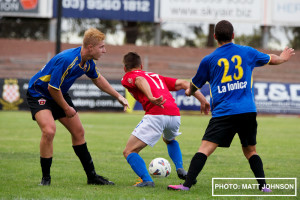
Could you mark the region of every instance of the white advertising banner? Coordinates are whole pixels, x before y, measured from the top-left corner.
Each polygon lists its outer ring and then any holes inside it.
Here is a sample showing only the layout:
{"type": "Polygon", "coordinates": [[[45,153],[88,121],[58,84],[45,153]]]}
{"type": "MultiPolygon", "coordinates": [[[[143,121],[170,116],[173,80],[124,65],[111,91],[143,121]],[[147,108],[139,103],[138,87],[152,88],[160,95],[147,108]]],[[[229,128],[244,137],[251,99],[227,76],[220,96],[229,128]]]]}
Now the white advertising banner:
{"type": "Polygon", "coordinates": [[[53,1],[51,0],[0,0],[0,17],[4,16],[5,17],[10,17],[8,16],[15,17],[25,17],[46,18],[52,18],[53,14],[53,1]]]}
{"type": "Polygon", "coordinates": [[[214,23],[220,20],[226,19],[232,22],[240,22],[261,23],[263,16],[263,11],[264,1],[260,0],[160,0],[160,10],[159,17],[162,22],[170,21],[199,22],[210,22],[214,23]]]}
{"type": "Polygon", "coordinates": [[[296,26],[300,26],[300,0],[272,0],[272,9],[271,13],[272,13],[271,21],[273,25],[283,25],[296,26]]]}

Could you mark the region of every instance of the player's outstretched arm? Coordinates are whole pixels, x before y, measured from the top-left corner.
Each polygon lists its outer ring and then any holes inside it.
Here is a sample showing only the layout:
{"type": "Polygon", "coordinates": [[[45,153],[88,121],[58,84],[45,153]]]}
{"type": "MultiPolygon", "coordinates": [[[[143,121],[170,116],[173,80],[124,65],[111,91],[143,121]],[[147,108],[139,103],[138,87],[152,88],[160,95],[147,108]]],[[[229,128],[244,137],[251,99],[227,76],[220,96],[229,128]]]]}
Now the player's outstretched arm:
{"type": "Polygon", "coordinates": [[[115,90],[103,76],[98,77],[100,78],[94,79],[92,80],[95,85],[100,89],[105,92],[114,97],[123,105],[125,111],[129,108],[129,104],[126,98],[125,98],[115,90]]]}
{"type": "Polygon", "coordinates": [[[151,91],[150,85],[149,84],[144,77],[139,77],[141,76],[135,78],[135,84],[140,91],[142,91],[149,100],[152,103],[162,108],[164,108],[163,104],[167,101],[165,100],[167,99],[163,100],[163,96],[161,96],[157,98],[153,97],[153,95],[151,91]]]}
{"type": "Polygon", "coordinates": [[[274,54],[270,54],[271,58],[270,62],[268,63],[271,65],[278,65],[283,63],[287,61],[294,55],[295,55],[294,49],[287,47],[285,47],[285,48],[279,56],[274,54]]]}
{"type": "Polygon", "coordinates": [[[177,78],[175,85],[175,89],[177,90],[184,89],[187,96],[189,96],[193,95],[201,104],[201,105],[200,109],[201,113],[208,114],[210,110],[210,105],[209,103],[201,92],[196,88],[197,89],[195,89],[191,87],[195,87],[187,81],[186,80],[178,79],[177,78]]]}

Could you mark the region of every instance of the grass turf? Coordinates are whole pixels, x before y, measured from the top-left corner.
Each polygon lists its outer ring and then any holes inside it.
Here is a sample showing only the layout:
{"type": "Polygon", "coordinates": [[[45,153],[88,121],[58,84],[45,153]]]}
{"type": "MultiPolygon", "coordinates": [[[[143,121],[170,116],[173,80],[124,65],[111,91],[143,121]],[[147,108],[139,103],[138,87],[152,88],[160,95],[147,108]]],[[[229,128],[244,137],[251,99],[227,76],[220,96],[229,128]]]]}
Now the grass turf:
{"type": "MultiPolygon", "coordinates": [[[[208,159],[204,168],[198,178],[198,183],[188,192],[169,191],[165,188],[170,184],[178,184],[183,181],[177,178],[175,167],[168,155],[166,146],[161,139],[153,148],[147,147],[139,153],[148,165],[154,157],[164,157],[170,161],[172,170],[170,177],[162,179],[154,179],[156,185],[155,188],[136,188],[131,186],[136,182],[137,177],[123,157],[122,153],[131,132],[141,119],[144,114],[108,113],[79,113],[86,132],[86,139],[89,150],[93,158],[97,173],[106,177],[115,182],[116,186],[92,186],[86,184],[86,177],[82,167],[72,148],[70,134],[61,124],[57,123],[57,131],[54,141],[54,157],[51,170],[52,182],[50,187],[37,186],[41,178],[41,173],[39,161],[39,143],[41,134],[36,122],[32,121],[29,112],[12,112],[0,111],[0,199],[270,199],[270,197],[212,197],[212,178],[219,177],[245,177],[254,178],[249,165],[242,153],[237,135],[230,148],[218,148],[208,159]]],[[[258,141],[257,150],[263,161],[266,177],[281,178],[294,177],[299,179],[300,161],[299,152],[300,134],[299,118],[281,117],[264,117],[258,116],[258,141]]],[[[182,135],[177,138],[180,144],[183,156],[184,166],[187,170],[192,158],[199,146],[210,117],[195,115],[183,115],[181,129],[182,135]]],[[[226,192],[238,192],[249,195],[262,194],[255,190],[231,191],[227,190],[226,192]]],[[[275,190],[272,195],[284,195],[288,191],[280,190],[275,190]]],[[[295,199],[295,197],[273,197],[273,199],[295,199]]],[[[254,179],[252,183],[257,183],[254,179]]]]}

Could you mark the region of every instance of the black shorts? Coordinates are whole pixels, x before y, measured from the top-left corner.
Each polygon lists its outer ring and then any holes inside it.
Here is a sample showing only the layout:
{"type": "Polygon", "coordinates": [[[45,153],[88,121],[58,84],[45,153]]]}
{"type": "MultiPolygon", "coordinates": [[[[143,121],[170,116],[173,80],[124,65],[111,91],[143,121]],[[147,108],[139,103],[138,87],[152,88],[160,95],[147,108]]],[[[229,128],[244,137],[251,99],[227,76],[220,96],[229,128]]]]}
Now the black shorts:
{"type": "Polygon", "coordinates": [[[256,145],[257,125],[256,117],[256,113],[242,113],[244,114],[239,114],[220,117],[213,118],[211,119],[203,137],[203,139],[214,143],[219,144],[219,147],[229,147],[236,133],[238,133],[241,143],[243,147],[247,147],[249,145],[256,145]]]}
{"type": "MultiPolygon", "coordinates": [[[[35,115],[38,111],[46,109],[50,110],[52,113],[53,117],[55,120],[61,118],[66,117],[66,115],[64,111],[54,100],[45,98],[46,97],[32,97],[27,91],[27,102],[32,114],[32,119],[35,120],[35,115]]],[[[67,94],[66,94],[63,96],[66,102],[77,111],[69,95],[67,94]]]]}

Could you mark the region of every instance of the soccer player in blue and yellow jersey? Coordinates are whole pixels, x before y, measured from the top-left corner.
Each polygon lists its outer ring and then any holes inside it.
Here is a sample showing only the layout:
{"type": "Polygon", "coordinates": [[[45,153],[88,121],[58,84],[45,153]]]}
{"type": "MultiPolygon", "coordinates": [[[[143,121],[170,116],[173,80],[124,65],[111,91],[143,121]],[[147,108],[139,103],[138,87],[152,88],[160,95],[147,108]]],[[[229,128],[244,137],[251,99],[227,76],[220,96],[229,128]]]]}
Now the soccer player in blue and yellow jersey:
{"type": "MultiPolygon", "coordinates": [[[[251,168],[256,178],[265,178],[262,161],[256,151],[256,141],[257,127],[256,114],[257,114],[252,87],[252,72],[255,67],[263,66],[267,64],[276,65],[283,63],[289,60],[292,55],[294,55],[294,50],[286,47],[279,56],[273,54],[269,55],[260,52],[250,47],[233,44],[234,34],[232,23],[222,19],[215,27],[215,34],[214,36],[218,43],[218,47],[214,52],[203,58],[196,74],[193,78],[189,89],[186,90],[186,95],[190,96],[207,82],[209,82],[211,91],[211,104],[212,116],[204,135],[199,149],[192,159],[189,168],[187,178],[183,185],[169,185],[167,189],[180,190],[189,190],[205,164],[207,157],[211,155],[217,147],[229,147],[235,134],[238,133],[242,146],[243,153],[248,160],[251,168]]],[[[265,192],[271,192],[269,188],[264,188],[265,179],[257,179],[259,185],[259,189],[265,192]]]]}
{"type": "Polygon", "coordinates": [[[66,50],[56,55],[35,75],[30,79],[27,95],[27,101],[32,113],[32,118],[36,121],[40,128],[42,133],[40,144],[40,162],[42,170],[42,179],[40,185],[50,185],[51,182],[50,169],[52,163],[53,149],[53,141],[56,131],[55,119],[58,119],[60,123],[64,125],[71,134],[73,148],[76,154],[79,158],[87,175],[87,184],[106,185],[113,185],[114,183],[101,176],[96,174],[93,162],[84,137],[85,132],[75,107],[70,97],[67,92],[77,78],[81,77],[83,74],[87,75],[98,88],[114,97],[124,106],[125,111],[128,106],[127,100],[114,89],[109,83],[97,70],[94,60],[98,60],[106,51],[105,46],[105,34],[94,28],[90,28],[84,33],[83,43],[81,47],[66,50]]]}

